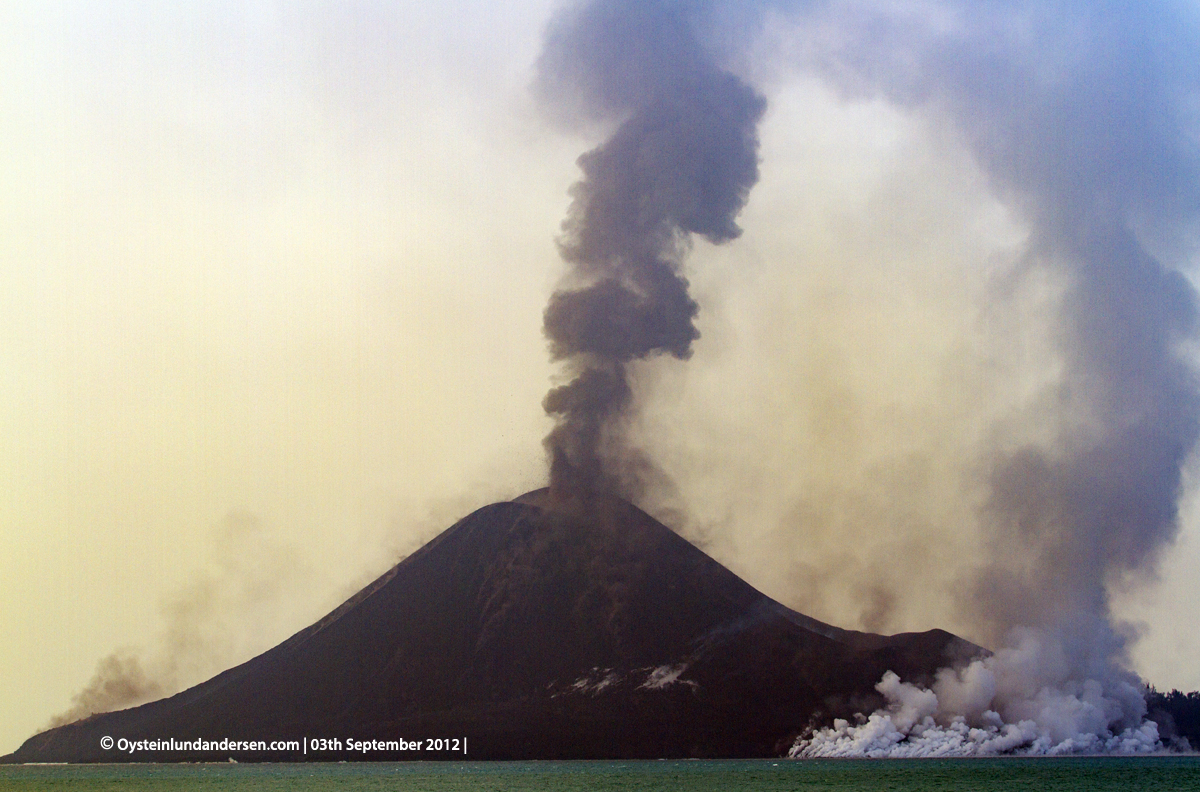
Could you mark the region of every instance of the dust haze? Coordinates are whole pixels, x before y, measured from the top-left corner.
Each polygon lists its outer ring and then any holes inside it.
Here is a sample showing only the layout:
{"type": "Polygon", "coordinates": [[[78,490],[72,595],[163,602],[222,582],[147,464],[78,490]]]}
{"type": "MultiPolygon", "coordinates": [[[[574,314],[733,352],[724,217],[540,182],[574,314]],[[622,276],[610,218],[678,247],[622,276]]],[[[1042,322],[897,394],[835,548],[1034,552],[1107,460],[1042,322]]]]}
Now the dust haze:
{"type": "MultiPolygon", "coordinates": [[[[69,29],[87,46],[36,49],[27,68],[70,90],[43,107],[39,81],[22,94],[5,184],[23,186],[4,222],[4,361],[14,375],[5,397],[14,562],[4,575],[13,643],[6,679],[38,679],[36,695],[6,690],[28,731],[62,706],[104,656],[71,713],[156,696],[266,646],[258,618],[287,633],[474,507],[544,484],[542,397],[552,376],[542,333],[546,295],[585,286],[596,273],[564,274],[554,246],[584,151],[599,151],[633,112],[625,97],[603,97],[601,110],[562,106],[550,120],[531,97],[550,8],[459,9],[455,19],[411,20],[388,5],[367,2],[277,18],[259,8],[228,16],[237,37],[206,27],[207,7],[137,28],[91,11],[69,29]],[[242,569],[206,544],[230,507],[264,525],[270,551],[298,564],[242,569]],[[331,568],[320,601],[306,601],[294,569],[314,569],[314,558],[331,568]],[[149,46],[185,30],[185,47],[149,46]]],[[[837,625],[887,632],[943,627],[1000,651],[1004,661],[943,682],[941,710],[899,683],[887,686],[896,710],[950,727],[954,708],[982,719],[981,694],[1029,666],[1067,703],[1091,680],[1136,728],[1129,654],[1140,631],[1114,610],[1114,593],[1139,589],[1181,557],[1179,501],[1196,432],[1194,267],[1197,236],[1197,12],[1187,4],[697,2],[575,3],[568,7],[686,18],[682,39],[740,96],[738,130],[757,123],[756,185],[746,163],[717,223],[659,248],[684,324],[646,360],[617,355],[624,385],[616,445],[633,466],[638,501],[775,599],[837,625]]],[[[1000,722],[1016,728],[1039,693],[1010,688],[1000,722]]],[[[1187,610],[1154,627],[1180,636],[1187,610]]]]}

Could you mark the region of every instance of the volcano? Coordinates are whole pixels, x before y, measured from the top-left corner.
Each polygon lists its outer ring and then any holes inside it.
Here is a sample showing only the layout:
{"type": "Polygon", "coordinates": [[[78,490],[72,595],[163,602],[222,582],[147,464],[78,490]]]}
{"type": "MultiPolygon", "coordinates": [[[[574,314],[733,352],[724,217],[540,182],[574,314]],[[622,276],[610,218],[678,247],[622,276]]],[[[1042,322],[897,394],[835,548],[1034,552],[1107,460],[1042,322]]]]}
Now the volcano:
{"type": "Polygon", "coordinates": [[[941,630],[885,636],[839,629],[793,611],[764,595],[658,521],[623,500],[601,496],[561,503],[542,489],[510,501],[485,506],[459,521],[319,621],[274,648],[178,695],[126,710],[96,715],[33,736],[4,762],[208,761],[233,757],[243,761],[439,758],[501,759],[711,757],[756,757],[784,755],[798,735],[837,718],[872,711],[884,703],[874,686],[888,669],[913,682],[930,682],[937,668],[964,664],[985,650],[941,630]],[[146,753],[103,748],[103,737],[128,740],[299,741],[300,749],[214,754],[191,745],[146,753]],[[397,741],[367,754],[355,749],[355,740],[397,741]]]}

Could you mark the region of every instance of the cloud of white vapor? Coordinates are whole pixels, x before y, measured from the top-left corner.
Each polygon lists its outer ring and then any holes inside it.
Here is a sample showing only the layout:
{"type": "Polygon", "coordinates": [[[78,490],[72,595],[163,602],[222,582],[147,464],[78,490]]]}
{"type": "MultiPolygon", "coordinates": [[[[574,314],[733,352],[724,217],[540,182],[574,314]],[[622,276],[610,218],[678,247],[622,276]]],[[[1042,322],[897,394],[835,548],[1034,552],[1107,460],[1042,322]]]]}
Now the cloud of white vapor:
{"type": "MultiPolygon", "coordinates": [[[[1036,750],[1123,750],[1126,729],[1144,736],[1126,665],[1130,630],[1113,619],[1113,584],[1152,573],[1178,533],[1184,465],[1200,434],[1200,399],[1194,367],[1182,352],[1196,332],[1197,300],[1187,275],[1200,227],[1200,65],[1200,26],[1194,6],[1180,4],[948,2],[693,4],[730,25],[707,36],[714,47],[741,48],[747,72],[770,73],[745,52],[742,37],[757,29],[771,52],[857,107],[881,105],[922,125],[945,151],[962,153],[983,181],[977,189],[1002,206],[1021,235],[990,261],[986,287],[957,297],[976,311],[958,349],[945,349],[942,374],[950,373],[955,355],[980,377],[965,388],[983,395],[983,408],[961,410],[960,382],[948,376],[930,394],[946,411],[933,410],[925,443],[862,408],[889,406],[845,363],[858,353],[820,335],[847,314],[836,270],[821,284],[834,298],[813,304],[812,336],[777,340],[809,352],[804,378],[779,371],[780,393],[815,421],[802,428],[817,461],[833,460],[827,480],[807,470],[801,448],[793,510],[773,541],[812,550],[822,562],[795,570],[793,586],[815,589],[795,599],[821,598],[831,579],[853,577],[862,626],[884,629],[915,600],[953,602],[958,624],[1001,653],[978,667],[1001,679],[1018,657],[1035,653],[1034,692],[1000,692],[986,705],[1011,727],[1030,719],[1046,733],[1036,750]],[[1011,642],[1018,627],[1037,636],[1037,651],[1011,642]],[[920,501],[929,492],[942,504],[957,496],[961,507],[939,510],[920,501]],[[895,438],[902,444],[867,446],[868,441],[895,438]],[[940,583],[930,592],[924,569],[940,583]],[[1006,383],[1004,368],[1024,381],[1006,383]],[[841,559],[823,549],[840,545],[841,559]]],[[[915,179],[861,216],[893,223],[928,185],[915,179]]],[[[873,295],[883,315],[902,314],[892,302],[908,293],[902,266],[890,274],[897,293],[873,295]]],[[[899,390],[891,422],[900,426],[922,416],[899,390]]],[[[939,710],[969,703],[946,682],[939,710]]],[[[671,448],[653,435],[660,426],[648,421],[648,445],[671,448]]],[[[943,272],[955,264],[951,250],[937,252],[943,272]]],[[[686,474],[676,476],[682,490],[697,491],[686,474]]],[[[865,330],[867,349],[886,346],[865,330]]],[[[868,269],[851,260],[847,278],[868,269]]],[[[722,448],[738,455],[736,434],[722,448]]]]}
{"type": "Polygon", "coordinates": [[[1013,645],[959,669],[942,669],[930,690],[903,681],[889,671],[876,687],[888,702],[886,707],[851,723],[843,719],[796,742],[789,755],[800,757],[939,757],[999,755],[1128,754],[1150,753],[1161,749],[1157,724],[1143,719],[1147,709],[1139,682],[1130,674],[1114,674],[1105,679],[1081,679],[1072,673],[1061,646],[1046,641],[1030,631],[1021,631],[1013,645]]]}

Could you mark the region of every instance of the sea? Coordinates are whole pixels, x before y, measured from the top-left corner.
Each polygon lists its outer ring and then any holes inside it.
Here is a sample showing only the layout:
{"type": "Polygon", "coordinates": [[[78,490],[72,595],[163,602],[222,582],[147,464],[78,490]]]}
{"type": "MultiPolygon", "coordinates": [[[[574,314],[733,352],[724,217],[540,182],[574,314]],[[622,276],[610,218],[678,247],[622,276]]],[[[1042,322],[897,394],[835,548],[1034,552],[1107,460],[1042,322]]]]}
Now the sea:
{"type": "Polygon", "coordinates": [[[1132,790],[1200,791],[1200,755],[1142,757],[1091,757],[859,760],[852,759],[816,760],[445,762],[292,764],[245,763],[193,764],[34,765],[0,766],[0,790],[142,791],[177,790],[373,790],[411,790],[416,792],[556,790],[590,792],[617,790],[704,792],[825,790],[887,792],[943,790],[984,791],[1028,790],[1032,792],[1132,790]]]}

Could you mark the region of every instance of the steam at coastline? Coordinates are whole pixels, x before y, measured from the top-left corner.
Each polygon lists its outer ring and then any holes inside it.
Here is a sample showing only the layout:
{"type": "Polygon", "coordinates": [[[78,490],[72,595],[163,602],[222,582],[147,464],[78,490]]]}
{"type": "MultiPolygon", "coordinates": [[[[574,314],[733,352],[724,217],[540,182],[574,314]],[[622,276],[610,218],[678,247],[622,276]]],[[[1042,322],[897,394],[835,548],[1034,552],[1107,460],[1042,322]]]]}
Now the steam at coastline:
{"type": "Polygon", "coordinates": [[[1096,754],[1100,753],[1137,754],[1162,750],[1157,723],[1144,719],[1146,707],[1142,688],[1134,675],[1111,670],[1101,678],[1080,679],[1059,646],[1042,644],[1033,631],[1017,631],[1016,644],[961,668],[942,668],[931,690],[902,681],[895,673],[887,672],[876,688],[885,698],[888,705],[853,724],[843,719],[796,741],[789,754],[794,757],[943,757],[948,756],[1096,754]]]}
{"type": "MultiPolygon", "coordinates": [[[[907,739],[899,753],[940,729],[982,729],[959,750],[1049,752],[1142,750],[1158,741],[1134,675],[1127,671],[1131,629],[1115,621],[1110,600],[1113,584],[1151,574],[1177,534],[1183,468],[1200,432],[1200,405],[1193,366],[1180,352],[1196,332],[1196,295],[1183,272],[1194,252],[1200,189],[1196,104],[1200,79],[1193,54],[1200,42],[1194,11],[1169,2],[1133,9],[1120,4],[943,2],[889,7],[854,2],[739,5],[695,2],[671,7],[691,9],[708,45],[727,48],[731,61],[745,56],[752,31],[766,31],[795,66],[833,89],[846,102],[881,102],[928,123],[967,154],[992,196],[1024,231],[991,283],[999,309],[1018,309],[1035,293],[1045,334],[1041,378],[1032,394],[975,417],[976,436],[959,443],[962,501],[971,504],[965,520],[889,538],[912,547],[932,535],[971,532],[979,561],[969,566],[956,558],[952,584],[932,596],[955,599],[969,636],[999,651],[967,668],[947,669],[927,698],[899,679],[880,683],[892,706],[876,714],[907,739]],[[702,28],[718,19],[729,29],[702,28]]],[[[890,612],[914,597],[911,575],[867,566],[857,579],[872,628],[887,626],[890,612]]],[[[839,727],[855,751],[869,752],[868,725],[839,727]]],[[[811,536],[829,529],[803,521],[830,511],[800,511],[798,528],[811,536]]],[[[860,483],[869,494],[890,484],[868,478],[860,483]]],[[[622,405],[636,399],[625,389],[622,405]]]]}
{"type": "Polygon", "coordinates": [[[945,751],[954,726],[984,730],[952,750],[1054,752],[1146,750],[1157,742],[1135,676],[1124,670],[1127,635],[1111,616],[1110,585],[1127,576],[1153,569],[1176,535],[1183,466],[1200,433],[1200,400],[1193,366],[1179,352],[1196,331],[1197,295],[1182,272],[1200,206],[1200,148],[1197,144],[1195,104],[1200,88],[1194,56],[1198,40],[1195,13],[1167,2],[1133,8],[1110,3],[947,3],[881,12],[848,2],[802,17],[809,36],[805,62],[849,96],[874,95],[941,120],[956,130],[997,194],[1029,227],[1018,276],[1044,273],[1062,286],[1052,326],[1061,369],[1046,398],[1055,431],[1046,441],[1014,443],[1025,415],[999,421],[978,462],[987,495],[977,517],[987,561],[964,578],[966,616],[999,652],[964,669],[946,670],[930,692],[886,678],[880,688],[892,705],[861,726],[841,725],[801,748],[805,754],[945,751]]]}
{"type": "MultiPolygon", "coordinates": [[[[931,527],[903,513],[883,530],[870,520],[886,506],[903,512],[907,483],[939,476],[947,466],[861,467],[834,492],[808,491],[793,520],[812,535],[842,528],[823,519],[844,519],[865,534],[890,532],[909,560],[938,532],[977,536],[986,564],[960,572],[958,586],[923,592],[921,568],[904,565],[822,563],[795,586],[819,589],[822,579],[853,574],[865,627],[889,630],[905,607],[925,596],[963,603],[959,624],[970,625],[970,637],[998,649],[995,659],[948,672],[928,695],[899,679],[880,683],[892,706],[876,714],[908,743],[886,749],[898,753],[943,730],[980,729],[991,751],[1020,736],[1010,750],[1095,750],[1145,744],[1134,678],[1124,671],[1128,631],[1112,619],[1111,585],[1126,575],[1150,574],[1178,531],[1176,507],[1182,463],[1196,441],[1196,398],[1191,369],[1175,349],[1194,335],[1195,295],[1180,273],[1192,255],[1197,202],[1195,20],[1175,5],[934,3],[887,10],[863,3],[775,4],[776,12],[798,16],[795,62],[850,103],[878,102],[947,129],[1026,232],[1005,274],[1014,291],[1043,289],[1052,361],[1035,397],[988,416],[986,434],[956,446],[983,503],[960,523],[958,510],[931,527]],[[1068,710],[1082,716],[1059,731],[1052,722],[1068,710]],[[1005,686],[1019,667],[1033,688],[1005,686]],[[892,482],[873,474],[901,470],[892,482]]],[[[639,396],[623,362],[598,369],[620,374],[628,387],[580,425],[598,444],[578,459],[605,467],[609,453],[627,462],[616,467],[614,487],[632,492],[657,454],[641,456],[621,430],[639,396]]],[[[854,406],[836,363],[781,398],[820,403],[829,446],[837,451],[854,406]]],[[[766,4],[677,3],[652,6],[694,24],[704,47],[725,40],[688,9],[719,10],[748,28],[766,4]]],[[[684,358],[695,339],[696,304],[681,300],[684,331],[648,354],[684,358]]],[[[664,257],[674,283],[682,288],[685,230],[664,257]]],[[[855,724],[838,730],[862,753],[880,748],[855,724]]],[[[628,108],[599,113],[607,123],[623,123],[628,108]]],[[[590,371],[591,351],[566,363],[590,371]]],[[[117,655],[107,667],[138,677],[117,655]]],[[[564,296],[588,285],[587,278],[564,285],[564,296]]],[[[920,450],[934,456],[942,449],[929,440],[920,450]]],[[[792,534],[794,544],[816,540],[792,534]]]]}

